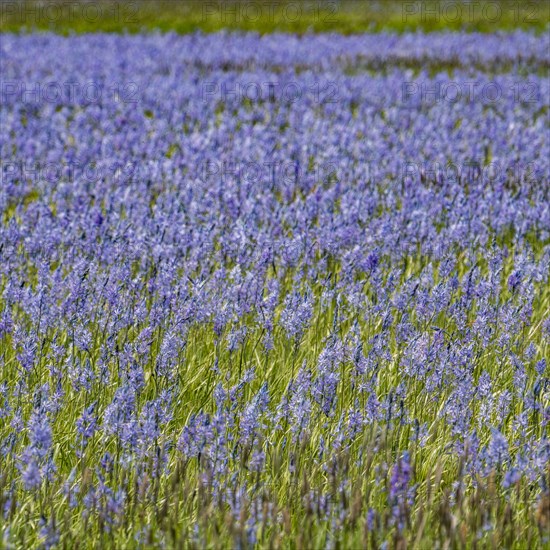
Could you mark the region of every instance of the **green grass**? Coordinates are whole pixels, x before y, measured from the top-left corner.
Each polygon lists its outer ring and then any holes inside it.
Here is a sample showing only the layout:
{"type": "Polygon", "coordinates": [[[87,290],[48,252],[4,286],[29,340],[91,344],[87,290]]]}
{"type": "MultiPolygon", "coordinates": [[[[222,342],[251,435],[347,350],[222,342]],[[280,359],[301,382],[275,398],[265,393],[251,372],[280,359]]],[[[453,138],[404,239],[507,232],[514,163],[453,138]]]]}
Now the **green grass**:
{"type": "Polygon", "coordinates": [[[279,0],[64,0],[20,0],[19,2],[4,0],[0,6],[0,30],[6,32],[20,32],[37,30],[61,33],[111,32],[174,31],[178,33],[215,32],[222,29],[268,33],[277,31],[301,33],[312,32],[337,32],[346,34],[366,32],[390,31],[394,32],[460,30],[487,32],[508,31],[520,28],[538,32],[548,30],[550,21],[550,2],[523,2],[508,0],[493,1],[481,0],[471,3],[463,1],[421,1],[305,0],[301,1],[279,0]]]}
{"type": "MultiPolygon", "coordinates": [[[[199,473],[206,466],[199,460],[183,461],[171,453],[170,473],[158,480],[138,476],[135,470],[110,472],[105,481],[110,486],[124,485],[135,497],[123,519],[105,532],[97,516],[86,517],[84,506],[69,507],[70,490],[84,492],[99,479],[89,465],[98,462],[97,454],[108,449],[119,460],[121,451],[116,443],[94,437],[80,458],[74,452],[76,414],[94,400],[101,411],[112,400],[116,387],[95,382],[85,401],[66,378],[62,386],[72,411],[58,415],[54,428],[55,458],[60,476],[30,498],[28,494],[17,492],[8,515],[13,535],[26,549],[40,545],[38,517],[54,517],[67,547],[137,548],[134,536],[138,529],[151,528],[145,547],[158,546],[162,534],[170,548],[186,542],[188,548],[231,548],[241,539],[246,549],[245,521],[252,507],[252,499],[245,499],[242,523],[233,521],[225,505],[221,506],[203,484],[199,473]],[[205,539],[194,542],[189,526],[197,522],[205,539]],[[63,487],[57,480],[67,478],[72,471],[75,485],[63,487]]],[[[388,535],[383,526],[367,535],[363,527],[366,505],[389,512],[386,504],[390,465],[395,462],[399,448],[408,447],[414,428],[396,422],[390,427],[375,423],[351,444],[342,446],[327,471],[318,457],[319,440],[324,435],[328,447],[334,443],[332,435],[341,413],[357,405],[355,392],[351,388],[351,371],[342,372],[336,415],[330,419],[319,415],[302,443],[283,444],[292,435],[285,427],[257,445],[266,452],[266,466],[259,483],[258,474],[239,462],[240,456],[230,460],[226,483],[235,483],[230,474],[238,471],[240,483],[246,480],[252,495],[276,504],[269,516],[280,516],[280,531],[269,526],[260,534],[260,547],[299,548],[324,548],[328,539],[327,521],[315,511],[315,495],[328,494],[336,501],[342,497],[337,485],[344,473],[351,482],[349,511],[338,539],[343,548],[360,548],[367,539],[374,548],[388,535]],[[310,489],[314,491],[313,502],[308,503],[310,489]]],[[[424,447],[411,443],[417,499],[412,521],[406,532],[409,542],[415,541],[415,548],[435,548],[438,543],[473,544],[484,521],[494,521],[493,532],[477,542],[482,547],[537,548],[543,535],[535,530],[537,510],[530,505],[533,487],[523,481],[503,495],[498,486],[501,472],[460,494],[453,488],[453,482],[463,478],[461,461],[450,452],[454,438],[444,417],[437,412],[447,395],[433,401],[417,382],[409,389],[405,404],[429,430],[429,441],[424,447]],[[461,530],[444,524],[458,521],[461,530]],[[507,509],[513,510],[513,523],[509,521],[507,509]]],[[[258,351],[259,332],[251,332],[241,350],[234,354],[220,348],[210,327],[195,327],[189,334],[188,345],[180,358],[182,383],[175,418],[164,428],[158,445],[174,440],[191,415],[202,409],[213,413],[212,381],[214,377],[211,367],[217,356],[221,379],[236,385],[246,370],[253,367],[265,371],[261,378],[243,386],[243,397],[250,400],[263,381],[268,381],[272,398],[277,402],[303,362],[313,366],[333,328],[335,304],[324,310],[316,305],[313,322],[297,348],[288,344],[278,330],[275,335],[275,348],[268,356],[258,351]]],[[[513,390],[512,367],[501,365],[498,347],[492,344],[488,349],[475,348],[482,358],[476,364],[477,375],[485,369],[501,390],[513,390]]],[[[408,381],[397,361],[384,362],[374,383],[379,395],[408,381]]],[[[158,396],[165,382],[152,376],[158,348],[155,339],[140,402],[158,396]]],[[[56,385],[45,359],[25,382],[30,395],[46,382],[56,385]]],[[[1,380],[17,380],[15,342],[5,341],[2,348],[6,365],[1,380]]],[[[7,478],[0,477],[0,505],[6,505],[1,495],[16,471],[15,456],[8,455],[2,467],[7,478]]],[[[534,326],[546,314],[550,295],[541,290],[533,312],[534,326]]],[[[122,347],[137,337],[139,326],[120,331],[118,344],[122,347]]],[[[363,322],[359,327],[362,341],[368,342],[380,328],[363,322]]],[[[528,426],[529,437],[541,438],[545,429],[532,417],[528,426]]],[[[97,325],[91,357],[95,364],[101,344],[101,329],[97,325]]],[[[412,261],[406,274],[420,274],[425,264],[420,256],[412,261]]],[[[523,345],[530,341],[544,347],[541,333],[532,328],[523,345]]],[[[436,324],[451,333],[458,329],[442,318],[436,324]]],[[[485,425],[479,432],[484,445],[491,434],[485,425]]],[[[10,426],[0,426],[0,439],[10,434],[10,426]]],[[[522,403],[514,400],[511,413],[521,412],[522,403]]],[[[398,357],[403,350],[393,341],[392,355],[398,357]]],[[[29,415],[33,405],[30,399],[21,408],[29,415]]],[[[510,415],[504,422],[503,431],[512,430],[510,415]]],[[[349,331],[348,323],[339,323],[339,333],[349,331]]],[[[313,292],[318,300],[323,286],[319,283],[313,292]]],[[[394,538],[391,547],[402,548],[400,538],[394,538]]],[[[148,473],[154,470],[153,463],[143,465],[148,473]]],[[[47,342],[41,354],[46,357],[50,350],[47,342]]],[[[502,288],[502,299],[510,298],[508,291],[502,288]]],[[[88,359],[85,353],[78,352],[80,361],[88,359]]],[[[503,281],[512,267],[509,261],[503,281]]]]}

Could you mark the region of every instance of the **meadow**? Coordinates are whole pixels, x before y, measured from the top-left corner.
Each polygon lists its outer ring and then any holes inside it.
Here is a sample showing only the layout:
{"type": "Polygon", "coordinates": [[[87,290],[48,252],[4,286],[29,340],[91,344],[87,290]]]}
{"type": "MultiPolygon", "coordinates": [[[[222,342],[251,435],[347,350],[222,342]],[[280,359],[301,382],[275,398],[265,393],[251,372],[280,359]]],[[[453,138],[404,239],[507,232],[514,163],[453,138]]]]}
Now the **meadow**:
{"type": "Polygon", "coordinates": [[[487,32],[527,30],[540,34],[546,32],[550,23],[550,3],[542,1],[494,0],[241,0],[5,0],[0,6],[0,30],[13,32],[48,31],[64,34],[104,31],[138,33],[158,30],[177,33],[214,32],[222,30],[266,33],[281,32],[303,34],[325,32],[337,32],[341,34],[354,34],[364,32],[464,31],[475,32],[487,32]]]}
{"type": "Polygon", "coordinates": [[[68,27],[29,32],[11,21],[0,38],[0,548],[396,548],[550,548],[550,248],[549,35],[530,28],[487,33],[416,28],[346,35],[346,26],[322,33],[258,32],[151,32],[109,33],[107,28],[68,27]]]}

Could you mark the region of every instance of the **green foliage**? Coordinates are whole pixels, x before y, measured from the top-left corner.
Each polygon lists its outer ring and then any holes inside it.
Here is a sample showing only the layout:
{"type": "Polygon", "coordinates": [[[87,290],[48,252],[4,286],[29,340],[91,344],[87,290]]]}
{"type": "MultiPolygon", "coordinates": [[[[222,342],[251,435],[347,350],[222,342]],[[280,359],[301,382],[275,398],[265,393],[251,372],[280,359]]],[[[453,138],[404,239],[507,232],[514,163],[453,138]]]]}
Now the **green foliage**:
{"type": "Polygon", "coordinates": [[[289,0],[77,0],[22,0],[18,2],[3,2],[0,14],[0,30],[15,32],[38,30],[49,30],[60,33],[112,32],[173,31],[178,33],[215,32],[224,29],[235,31],[253,31],[262,33],[283,32],[303,33],[312,32],[337,32],[347,34],[366,32],[390,31],[394,32],[460,30],[485,32],[508,31],[519,28],[542,32],[548,29],[550,18],[550,2],[522,2],[511,0],[468,2],[464,0],[452,1],[428,1],[314,0],[293,1],[289,0]]]}

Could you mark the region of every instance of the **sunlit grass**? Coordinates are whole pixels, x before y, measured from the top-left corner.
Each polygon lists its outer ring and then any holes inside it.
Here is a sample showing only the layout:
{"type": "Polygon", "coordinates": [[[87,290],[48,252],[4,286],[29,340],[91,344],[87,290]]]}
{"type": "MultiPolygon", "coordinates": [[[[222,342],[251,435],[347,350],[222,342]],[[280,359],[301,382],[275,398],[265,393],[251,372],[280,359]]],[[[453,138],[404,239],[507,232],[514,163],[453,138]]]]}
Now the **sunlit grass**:
{"type": "Polygon", "coordinates": [[[214,32],[224,29],[265,33],[278,32],[306,33],[311,32],[336,32],[345,34],[386,31],[402,32],[420,30],[429,32],[442,30],[492,32],[500,30],[529,29],[543,33],[550,21],[550,4],[543,2],[518,2],[510,0],[469,2],[461,0],[450,2],[443,0],[433,2],[390,0],[372,1],[350,0],[306,0],[302,1],[276,0],[261,1],[249,0],[204,1],[200,0],[119,0],[111,2],[107,0],[21,0],[21,2],[5,2],[2,8],[0,22],[2,31],[49,30],[62,33],[111,32],[128,32],[133,33],[157,29],[166,32],[188,33],[197,31],[214,32]]]}

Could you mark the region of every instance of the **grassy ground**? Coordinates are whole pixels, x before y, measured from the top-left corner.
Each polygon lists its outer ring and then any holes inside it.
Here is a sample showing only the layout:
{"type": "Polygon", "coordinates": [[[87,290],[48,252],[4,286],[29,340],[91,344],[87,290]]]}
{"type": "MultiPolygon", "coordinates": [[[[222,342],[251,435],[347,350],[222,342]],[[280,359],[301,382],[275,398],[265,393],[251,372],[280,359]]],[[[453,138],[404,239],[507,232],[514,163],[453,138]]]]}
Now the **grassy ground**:
{"type": "Polygon", "coordinates": [[[50,30],[61,33],[102,31],[111,32],[137,32],[156,29],[186,33],[197,31],[214,32],[222,29],[265,32],[281,31],[302,33],[331,31],[344,33],[373,32],[384,30],[400,32],[415,30],[431,31],[446,30],[461,30],[489,32],[519,28],[542,32],[549,28],[550,16],[550,2],[522,2],[506,0],[494,1],[480,0],[476,2],[456,1],[407,1],[315,0],[292,1],[287,0],[71,0],[2,0],[0,7],[0,30],[8,31],[50,30]]]}

